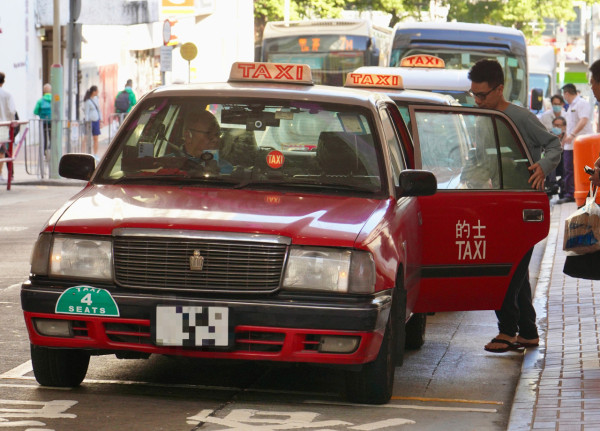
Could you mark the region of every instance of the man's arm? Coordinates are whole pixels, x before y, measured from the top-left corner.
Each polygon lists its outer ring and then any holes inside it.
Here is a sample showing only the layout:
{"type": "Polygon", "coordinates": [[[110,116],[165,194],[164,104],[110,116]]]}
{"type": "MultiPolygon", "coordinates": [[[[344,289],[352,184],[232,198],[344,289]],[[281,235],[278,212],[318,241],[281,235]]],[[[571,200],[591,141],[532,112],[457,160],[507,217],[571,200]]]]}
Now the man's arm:
{"type": "Polygon", "coordinates": [[[587,124],[589,122],[589,118],[585,117],[581,117],[575,126],[569,134],[565,136],[564,140],[563,138],[563,143],[568,144],[573,142],[575,138],[587,124]]]}

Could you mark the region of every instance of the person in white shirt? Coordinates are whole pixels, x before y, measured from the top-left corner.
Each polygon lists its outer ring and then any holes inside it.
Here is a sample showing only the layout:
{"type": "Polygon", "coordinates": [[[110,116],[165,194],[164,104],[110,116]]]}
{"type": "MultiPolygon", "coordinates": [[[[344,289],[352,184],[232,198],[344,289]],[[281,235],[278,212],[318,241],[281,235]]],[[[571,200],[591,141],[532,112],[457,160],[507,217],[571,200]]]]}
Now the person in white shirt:
{"type": "MultiPolygon", "coordinates": [[[[5,81],[5,74],[0,71],[0,122],[13,121],[15,120],[16,109],[13,96],[2,87],[5,81]]],[[[8,149],[6,143],[2,142],[3,139],[0,139],[0,159],[4,158],[8,149]]],[[[5,183],[6,181],[2,174],[4,162],[0,162],[0,183],[5,183]]]]}
{"type": "Polygon", "coordinates": [[[551,97],[551,109],[549,109],[540,114],[539,118],[542,123],[548,131],[551,131],[553,122],[555,118],[560,117],[565,117],[566,113],[564,108],[565,102],[561,94],[556,94],[551,97]]]}
{"type": "Polygon", "coordinates": [[[559,204],[570,202],[574,202],[574,177],[573,154],[573,142],[577,136],[589,134],[593,134],[593,110],[592,105],[578,94],[574,84],[569,83],[564,85],[562,88],[564,99],[569,105],[566,115],[567,125],[567,129],[566,134],[561,143],[563,147],[563,171],[564,193],[563,197],[556,202],[559,204]]]}
{"type": "Polygon", "coordinates": [[[92,85],[86,93],[84,97],[84,113],[85,121],[90,124],[93,141],[93,145],[92,152],[94,157],[98,158],[98,140],[101,132],[100,127],[101,115],[101,111],[99,107],[98,88],[96,85],[92,85]]]}

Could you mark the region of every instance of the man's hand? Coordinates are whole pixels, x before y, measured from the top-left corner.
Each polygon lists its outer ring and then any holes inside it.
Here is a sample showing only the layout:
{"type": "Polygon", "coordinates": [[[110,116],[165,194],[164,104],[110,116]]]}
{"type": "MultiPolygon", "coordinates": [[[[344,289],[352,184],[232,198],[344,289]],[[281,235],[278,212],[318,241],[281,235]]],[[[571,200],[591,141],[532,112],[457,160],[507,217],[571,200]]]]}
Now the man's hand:
{"type": "Polygon", "coordinates": [[[545,175],[539,163],[535,163],[527,169],[533,172],[528,181],[532,186],[532,188],[539,190],[544,190],[545,175]]]}
{"type": "Polygon", "coordinates": [[[596,186],[600,186],[600,157],[595,161],[594,168],[594,173],[589,178],[593,185],[596,186]]]}

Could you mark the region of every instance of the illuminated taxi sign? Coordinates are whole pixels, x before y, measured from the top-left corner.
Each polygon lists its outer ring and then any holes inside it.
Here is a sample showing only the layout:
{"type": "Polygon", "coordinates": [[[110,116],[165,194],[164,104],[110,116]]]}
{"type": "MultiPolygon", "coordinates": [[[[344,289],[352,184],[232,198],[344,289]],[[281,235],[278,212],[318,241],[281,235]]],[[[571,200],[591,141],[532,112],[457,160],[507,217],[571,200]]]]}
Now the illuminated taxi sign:
{"type": "Polygon", "coordinates": [[[235,62],[232,66],[229,79],[229,82],[237,82],[241,81],[248,82],[281,82],[313,85],[311,70],[309,66],[305,64],[272,63],[260,62],[235,62]]]}
{"type": "Polygon", "coordinates": [[[345,84],[346,87],[374,87],[379,88],[402,89],[403,87],[402,77],[400,75],[382,74],[375,74],[351,72],[347,74],[347,78],[345,84]]]}
{"type": "Polygon", "coordinates": [[[445,68],[445,63],[443,59],[434,56],[422,54],[423,55],[414,55],[403,58],[401,61],[400,67],[413,67],[436,68],[445,68]]]}

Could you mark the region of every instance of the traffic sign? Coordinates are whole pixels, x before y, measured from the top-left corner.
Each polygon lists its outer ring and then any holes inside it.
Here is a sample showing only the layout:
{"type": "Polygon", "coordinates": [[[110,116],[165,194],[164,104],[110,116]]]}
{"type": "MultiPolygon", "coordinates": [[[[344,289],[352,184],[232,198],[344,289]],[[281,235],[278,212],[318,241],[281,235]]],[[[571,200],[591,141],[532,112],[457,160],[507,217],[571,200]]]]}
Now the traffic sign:
{"type": "Polygon", "coordinates": [[[165,46],[168,44],[171,38],[171,24],[169,20],[168,19],[164,21],[163,28],[163,42],[165,46]]]}
{"type": "Polygon", "coordinates": [[[198,50],[195,44],[191,42],[187,42],[181,46],[180,51],[182,58],[188,61],[192,61],[197,55],[198,50]]]}

